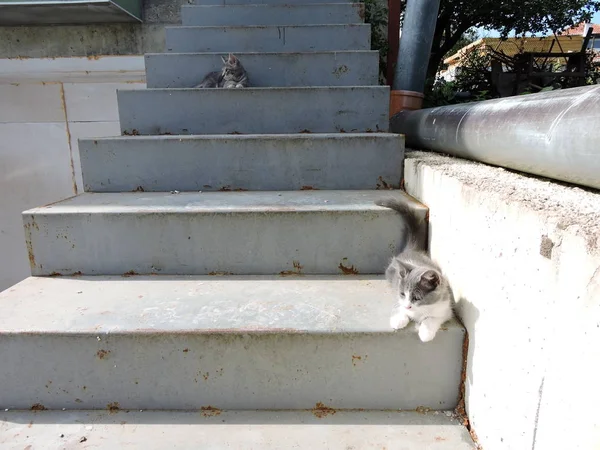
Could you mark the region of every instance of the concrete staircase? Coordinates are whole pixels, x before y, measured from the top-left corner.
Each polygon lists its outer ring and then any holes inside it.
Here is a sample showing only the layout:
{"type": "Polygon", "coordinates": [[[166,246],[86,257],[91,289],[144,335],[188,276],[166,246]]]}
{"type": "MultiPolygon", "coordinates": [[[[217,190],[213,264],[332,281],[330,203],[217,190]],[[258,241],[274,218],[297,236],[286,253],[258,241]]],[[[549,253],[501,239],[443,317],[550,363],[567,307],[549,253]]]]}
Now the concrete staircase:
{"type": "Polygon", "coordinates": [[[331,4],[316,0],[285,5],[285,1],[269,0],[259,6],[243,0],[225,6],[216,1],[182,8],[183,26],[167,28],[167,53],[146,55],[148,89],[118,91],[122,137],[82,140],[80,147],[85,194],[23,213],[32,277],[0,294],[0,407],[7,409],[0,424],[0,444],[19,442],[28,423],[27,438],[58,446],[104,438],[104,448],[115,448],[112,441],[147,448],[197,448],[188,440],[198,436],[206,448],[339,448],[472,449],[469,435],[449,411],[457,406],[461,376],[464,329],[456,322],[448,323],[431,343],[421,343],[412,327],[393,333],[388,322],[393,299],[381,275],[399,243],[401,221],[396,213],[372,202],[385,195],[406,198],[425,219],[427,210],[400,190],[403,166],[403,137],[387,133],[389,88],[377,85],[377,53],[370,50],[369,26],[363,24],[364,10],[360,3],[331,4]],[[225,90],[191,90],[207,71],[219,68],[220,52],[235,52],[249,72],[254,88],[225,90]],[[128,414],[121,410],[155,410],[128,414]]]}

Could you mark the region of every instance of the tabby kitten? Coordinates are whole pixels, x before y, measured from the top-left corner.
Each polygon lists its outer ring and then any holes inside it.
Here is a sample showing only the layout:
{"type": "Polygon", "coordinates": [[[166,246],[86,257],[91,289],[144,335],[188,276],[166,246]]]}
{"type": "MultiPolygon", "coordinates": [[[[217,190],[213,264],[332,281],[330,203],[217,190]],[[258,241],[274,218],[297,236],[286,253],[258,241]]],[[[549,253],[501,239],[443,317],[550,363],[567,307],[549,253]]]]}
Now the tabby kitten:
{"type": "Polygon", "coordinates": [[[196,88],[239,88],[248,87],[249,84],[247,72],[237,57],[230,53],[227,58],[221,57],[224,65],[220,72],[217,71],[208,73],[202,81],[196,88]]]}
{"type": "Polygon", "coordinates": [[[453,310],[455,302],[452,290],[447,279],[443,274],[438,264],[423,252],[417,249],[419,225],[419,220],[407,204],[393,199],[388,199],[375,202],[379,206],[390,208],[401,214],[404,222],[404,243],[401,252],[392,258],[386,272],[386,278],[397,296],[397,303],[390,321],[390,326],[396,330],[405,328],[411,320],[415,322],[419,337],[422,342],[427,342],[433,340],[441,326],[453,317],[453,310]]]}

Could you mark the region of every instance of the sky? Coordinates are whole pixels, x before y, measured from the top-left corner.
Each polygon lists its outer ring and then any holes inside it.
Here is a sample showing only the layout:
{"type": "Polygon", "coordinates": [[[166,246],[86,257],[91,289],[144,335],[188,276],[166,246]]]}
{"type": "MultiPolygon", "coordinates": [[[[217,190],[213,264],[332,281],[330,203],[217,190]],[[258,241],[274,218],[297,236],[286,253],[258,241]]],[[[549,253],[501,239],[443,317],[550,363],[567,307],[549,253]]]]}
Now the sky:
{"type": "MultiPolygon", "coordinates": [[[[499,37],[499,33],[498,32],[494,30],[489,31],[491,30],[478,29],[478,32],[479,36],[484,37],[499,37]]],[[[596,24],[600,23],[600,12],[596,12],[598,13],[595,13],[592,19],[592,23],[596,24]]]]}

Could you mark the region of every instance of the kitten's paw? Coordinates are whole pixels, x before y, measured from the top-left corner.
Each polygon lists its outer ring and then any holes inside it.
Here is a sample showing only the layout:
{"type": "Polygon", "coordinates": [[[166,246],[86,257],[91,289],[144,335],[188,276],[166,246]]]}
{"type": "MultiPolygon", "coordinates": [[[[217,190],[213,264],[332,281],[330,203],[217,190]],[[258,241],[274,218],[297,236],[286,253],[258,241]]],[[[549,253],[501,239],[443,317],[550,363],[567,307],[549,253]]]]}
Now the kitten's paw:
{"type": "Polygon", "coordinates": [[[427,342],[432,341],[435,337],[437,333],[437,329],[431,327],[425,324],[421,324],[419,328],[418,333],[419,337],[422,342],[427,342]]]}
{"type": "Polygon", "coordinates": [[[398,313],[398,314],[393,315],[390,319],[390,325],[392,329],[397,330],[405,328],[408,324],[410,320],[405,314],[398,313]]]}

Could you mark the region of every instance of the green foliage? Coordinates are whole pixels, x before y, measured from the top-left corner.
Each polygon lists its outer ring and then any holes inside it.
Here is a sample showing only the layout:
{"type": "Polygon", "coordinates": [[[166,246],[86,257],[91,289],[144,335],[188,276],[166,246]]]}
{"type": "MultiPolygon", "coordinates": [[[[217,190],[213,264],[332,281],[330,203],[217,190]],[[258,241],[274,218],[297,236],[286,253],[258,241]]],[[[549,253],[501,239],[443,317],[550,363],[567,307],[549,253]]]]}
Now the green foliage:
{"type": "Polygon", "coordinates": [[[477,49],[467,52],[461,60],[461,65],[455,76],[455,85],[457,90],[461,92],[471,92],[478,100],[482,100],[492,98],[491,93],[493,92],[491,76],[491,56],[488,52],[477,49]]]}
{"type": "Polygon", "coordinates": [[[455,98],[456,87],[454,82],[448,82],[443,79],[428,79],[426,83],[425,96],[423,100],[423,108],[428,108],[448,105],[456,103],[455,98]]]}
{"type": "MultiPolygon", "coordinates": [[[[502,37],[508,37],[510,33],[519,36],[529,34],[541,35],[560,31],[585,20],[589,21],[595,12],[600,11],[600,0],[441,0],[427,74],[429,78],[434,78],[445,56],[449,55],[476,38],[469,30],[480,28],[499,31],[502,37]]],[[[388,49],[387,40],[387,2],[383,0],[365,0],[365,8],[366,22],[372,24],[372,48],[380,51],[380,75],[385,73],[388,49]]],[[[406,3],[402,2],[403,9],[406,3]]]]}
{"type": "Polygon", "coordinates": [[[436,79],[434,83],[430,81],[428,88],[425,93],[424,107],[430,107],[467,102],[486,100],[493,98],[493,92],[490,67],[491,59],[490,54],[477,48],[467,52],[462,59],[460,68],[457,71],[454,81],[448,82],[442,79],[436,79]],[[457,93],[464,93],[463,97],[457,97],[457,93]]]}
{"type": "Polygon", "coordinates": [[[594,62],[594,57],[595,55],[593,51],[589,50],[587,53],[586,66],[586,84],[589,85],[597,84],[600,80],[600,62],[594,62]]]}
{"type": "Polygon", "coordinates": [[[565,28],[579,23],[584,20],[590,20],[594,12],[600,10],[600,0],[441,0],[432,49],[428,72],[431,77],[435,75],[445,55],[451,51],[467,31],[475,27],[499,31],[502,37],[507,37],[510,33],[520,36],[526,33],[537,34],[546,34],[550,32],[559,32],[565,28]]]}
{"type": "Polygon", "coordinates": [[[470,29],[465,32],[454,45],[443,57],[443,60],[455,54],[461,49],[466,46],[478,40],[479,36],[476,29],[470,29]]]}

